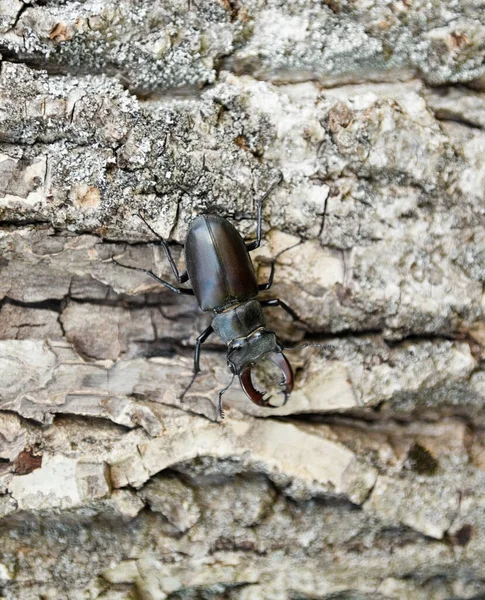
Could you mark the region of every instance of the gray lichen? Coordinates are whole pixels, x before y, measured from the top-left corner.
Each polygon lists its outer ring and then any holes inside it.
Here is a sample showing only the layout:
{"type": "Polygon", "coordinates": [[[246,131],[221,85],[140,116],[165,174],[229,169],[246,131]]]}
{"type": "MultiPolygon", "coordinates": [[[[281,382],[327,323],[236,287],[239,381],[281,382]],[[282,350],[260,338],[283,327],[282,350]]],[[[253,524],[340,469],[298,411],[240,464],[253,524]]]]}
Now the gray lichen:
{"type": "Polygon", "coordinates": [[[279,81],[298,81],[314,79],[330,84],[369,80],[379,81],[420,75],[432,84],[478,81],[484,74],[483,54],[484,44],[483,4],[474,0],[458,2],[353,2],[335,0],[319,3],[246,0],[241,2],[171,0],[154,3],[143,1],[134,5],[128,2],[50,2],[45,6],[11,4],[5,12],[0,40],[5,55],[33,65],[45,65],[53,73],[105,73],[116,76],[129,88],[145,95],[175,90],[192,92],[205,85],[213,84],[222,68],[279,81]]]}
{"type": "Polygon", "coordinates": [[[485,526],[482,498],[485,490],[484,371],[485,196],[484,5],[482,1],[448,2],[249,1],[71,2],[23,3],[0,1],[0,374],[0,599],[277,599],[470,600],[484,595],[485,526]],[[286,315],[268,311],[268,323],[292,349],[286,350],[296,372],[296,387],[287,406],[272,410],[253,407],[235,384],[224,397],[228,414],[223,424],[216,422],[216,393],[230,381],[222,345],[215,341],[202,356],[202,372],[182,403],[179,398],[191,377],[194,338],[209,324],[192,299],[175,297],[147,276],[119,266],[112,259],[170,277],[165,254],[136,214],[140,209],[156,231],[170,240],[178,264],[188,223],[195,214],[212,211],[230,218],[247,238],[254,235],[255,202],[282,172],[283,179],[264,206],[265,243],[254,255],[259,280],[267,280],[269,259],[282,250],[271,295],[286,299],[306,323],[293,323],[286,315]]]}

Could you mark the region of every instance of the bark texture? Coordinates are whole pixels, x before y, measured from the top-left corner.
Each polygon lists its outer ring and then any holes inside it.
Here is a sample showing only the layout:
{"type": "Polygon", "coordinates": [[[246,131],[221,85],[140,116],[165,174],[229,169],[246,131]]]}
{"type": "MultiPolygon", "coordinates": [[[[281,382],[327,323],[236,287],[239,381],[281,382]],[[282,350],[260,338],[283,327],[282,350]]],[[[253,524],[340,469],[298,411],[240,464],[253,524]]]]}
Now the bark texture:
{"type": "MultiPolygon", "coordinates": [[[[208,600],[468,600],[485,595],[485,319],[485,1],[385,0],[238,0],[42,1],[0,0],[0,571],[1,599],[208,600]],[[169,239],[182,266],[181,248],[189,220],[205,211],[229,217],[246,237],[254,236],[256,200],[282,171],[284,179],[265,204],[265,244],[254,254],[260,282],[268,278],[270,258],[282,250],[270,296],[282,297],[306,322],[297,324],[277,309],[268,309],[268,323],[287,344],[316,343],[287,352],[296,372],[296,388],[287,405],[274,410],[255,408],[235,385],[225,394],[226,420],[217,424],[216,393],[230,381],[223,347],[214,339],[202,357],[202,372],[183,403],[178,398],[190,379],[195,338],[210,322],[191,298],[178,298],[144,274],[118,266],[112,259],[171,278],[165,255],[136,213],[142,209],[153,228],[169,239]]],[[[258,375],[263,385],[273,379],[263,365],[258,375]]]]}

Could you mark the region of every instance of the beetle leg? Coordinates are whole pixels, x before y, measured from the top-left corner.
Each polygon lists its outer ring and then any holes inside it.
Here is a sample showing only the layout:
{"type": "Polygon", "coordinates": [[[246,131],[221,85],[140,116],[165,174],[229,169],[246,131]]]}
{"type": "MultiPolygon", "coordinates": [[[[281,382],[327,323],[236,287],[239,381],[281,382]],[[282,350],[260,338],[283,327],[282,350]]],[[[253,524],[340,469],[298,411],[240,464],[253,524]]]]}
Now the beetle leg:
{"type": "Polygon", "coordinates": [[[277,259],[284,253],[288,251],[301,244],[303,240],[301,240],[294,245],[284,249],[277,253],[275,257],[270,261],[271,268],[269,278],[267,283],[258,285],[258,290],[263,291],[267,290],[273,285],[273,281],[275,272],[275,267],[277,259]]]}
{"type": "Polygon", "coordinates": [[[179,283],[185,283],[189,279],[187,271],[185,271],[180,274],[171,253],[168,245],[164,238],[150,226],[141,212],[142,211],[138,211],[138,217],[142,220],[145,225],[160,241],[160,243],[164,249],[166,255],[170,265],[173,273],[175,277],[179,283]]]}
{"type": "MultiPolygon", "coordinates": [[[[290,364],[282,352],[272,352],[266,357],[270,360],[282,371],[283,378],[279,385],[283,386],[284,401],[283,406],[287,401],[293,389],[294,381],[293,371],[290,364]]],[[[269,402],[270,398],[266,399],[265,396],[266,392],[261,392],[254,387],[251,376],[251,367],[247,367],[240,375],[240,382],[242,388],[251,401],[260,406],[273,408],[277,408],[269,402]]]]}
{"type": "Polygon", "coordinates": [[[302,323],[305,323],[297,314],[293,309],[280,299],[276,298],[277,299],[266,299],[260,300],[261,306],[265,306],[270,307],[279,306],[285,310],[293,319],[302,323]]]}
{"type": "Polygon", "coordinates": [[[194,291],[189,288],[185,288],[177,287],[166,281],[160,278],[151,271],[140,267],[131,266],[123,264],[119,262],[114,258],[110,259],[116,264],[122,267],[143,272],[151,277],[172,291],[178,294],[187,295],[194,295],[194,291]]]}
{"type": "Polygon", "coordinates": [[[279,179],[274,183],[269,188],[258,201],[257,210],[257,231],[256,240],[246,243],[246,248],[248,252],[253,250],[259,248],[262,238],[262,213],[264,200],[268,197],[275,188],[280,184],[283,179],[283,175],[280,171],[279,179]]]}
{"type": "Polygon", "coordinates": [[[274,277],[275,269],[275,264],[279,254],[276,257],[271,260],[271,268],[269,278],[267,283],[262,284],[258,284],[258,289],[259,291],[263,291],[267,290],[272,286],[274,277]]]}
{"type": "Polygon", "coordinates": [[[212,324],[200,334],[196,340],[194,354],[194,358],[193,375],[191,380],[188,385],[185,389],[180,397],[180,400],[183,401],[184,397],[190,388],[193,384],[197,376],[200,371],[200,354],[201,346],[213,332],[212,324]]]}

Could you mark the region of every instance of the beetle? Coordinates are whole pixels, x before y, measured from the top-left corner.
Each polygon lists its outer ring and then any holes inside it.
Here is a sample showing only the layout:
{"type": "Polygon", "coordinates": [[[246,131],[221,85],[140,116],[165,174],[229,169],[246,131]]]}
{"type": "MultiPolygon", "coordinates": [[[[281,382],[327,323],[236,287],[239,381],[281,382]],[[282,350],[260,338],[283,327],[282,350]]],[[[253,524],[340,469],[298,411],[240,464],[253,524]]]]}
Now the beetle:
{"type": "Polygon", "coordinates": [[[200,215],[190,223],[185,242],[185,254],[186,270],[180,274],[166,241],[147,222],[141,213],[137,213],[147,227],[160,241],[175,277],[180,284],[191,282],[192,288],[175,286],[147,269],[122,264],[113,258],[113,262],[121,266],[144,272],[158,282],[177,294],[194,295],[201,310],[214,312],[210,326],[197,337],[194,353],[193,378],[182,395],[182,399],[193,383],[200,370],[200,353],[202,344],[215,332],[227,346],[227,363],[233,375],[231,383],[219,392],[218,409],[220,417],[224,417],[221,397],[237,375],[242,388],[250,400],[259,406],[274,408],[266,394],[256,389],[252,380],[252,367],[267,358],[280,369],[283,377],[281,384],[285,405],[293,389],[294,377],[292,367],[283,352],[284,346],[275,333],[267,329],[262,307],[280,306],[297,321],[302,321],[289,306],[279,298],[258,300],[257,296],[260,291],[268,290],[273,284],[275,263],[281,252],[271,261],[271,270],[267,283],[258,284],[253,264],[249,253],[260,246],[262,238],[262,213],[264,201],[282,180],[282,175],[257,202],[257,217],[256,240],[245,242],[239,232],[227,219],[213,215],[200,215]]]}

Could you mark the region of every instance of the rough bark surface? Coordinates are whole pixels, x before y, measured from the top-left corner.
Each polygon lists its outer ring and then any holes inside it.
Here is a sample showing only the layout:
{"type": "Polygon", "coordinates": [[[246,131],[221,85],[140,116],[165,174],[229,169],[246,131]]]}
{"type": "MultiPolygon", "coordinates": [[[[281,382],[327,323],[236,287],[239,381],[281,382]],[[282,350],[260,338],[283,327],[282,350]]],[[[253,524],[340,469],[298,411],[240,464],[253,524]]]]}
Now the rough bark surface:
{"type": "MultiPolygon", "coordinates": [[[[481,0],[442,1],[388,0],[242,0],[0,1],[0,599],[293,600],[466,600],[485,595],[485,319],[485,2],[481,0]],[[285,179],[265,204],[265,242],[254,255],[260,281],[267,279],[269,259],[282,249],[271,294],[287,301],[306,323],[295,323],[277,309],[268,309],[268,323],[288,345],[325,344],[287,350],[297,374],[295,391],[287,405],[273,410],[252,406],[235,384],[225,395],[226,420],[217,423],[216,393],[230,381],[223,347],[214,339],[202,357],[202,372],[183,403],[178,398],[190,379],[195,338],[210,322],[193,301],[170,293],[144,274],[118,266],[112,259],[171,278],[167,261],[156,239],[135,215],[142,209],[153,228],[169,239],[182,266],[181,248],[189,220],[205,211],[229,217],[247,238],[255,234],[255,201],[281,173],[285,179]]],[[[272,375],[261,368],[259,379],[269,382],[272,375]]]]}

